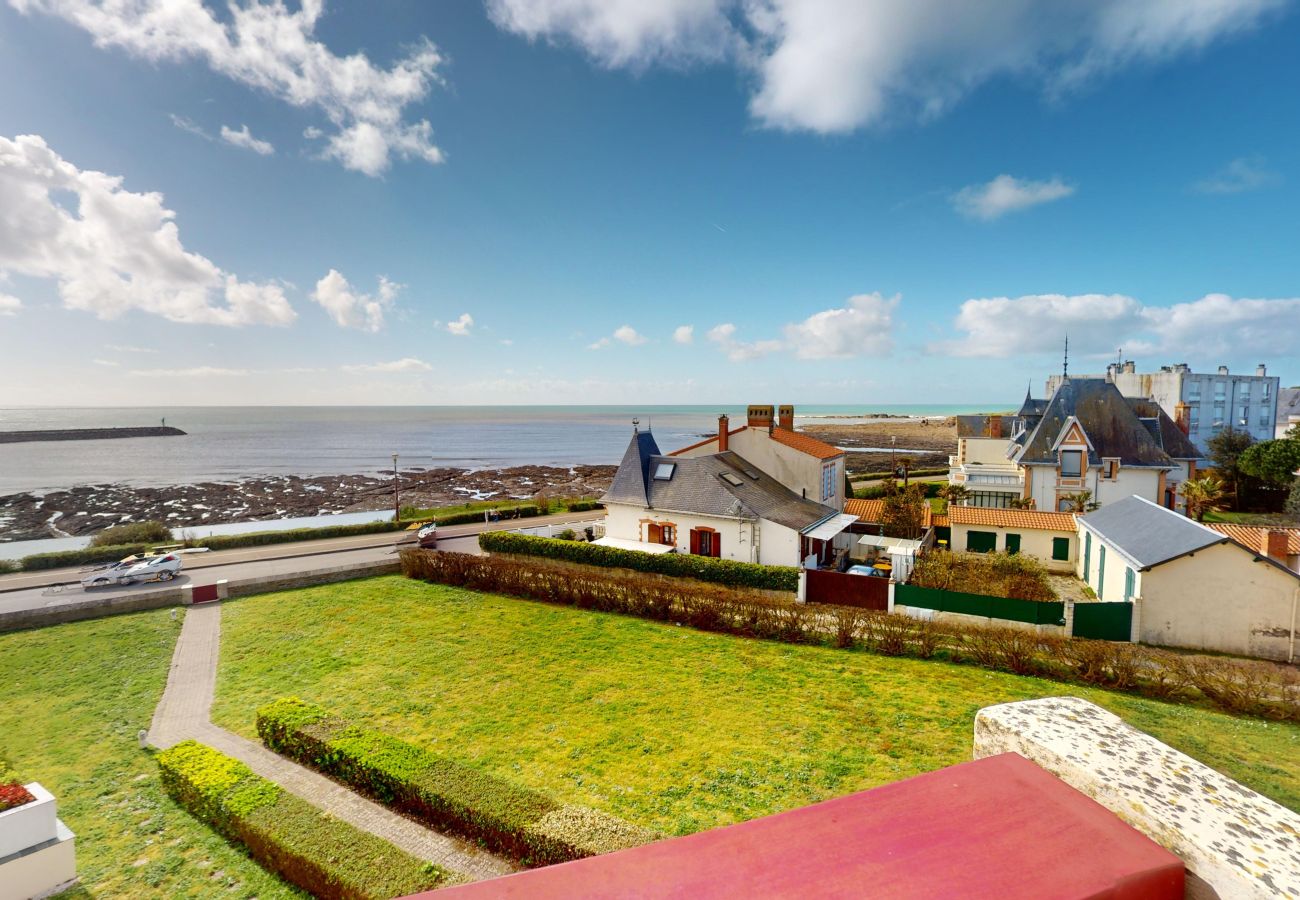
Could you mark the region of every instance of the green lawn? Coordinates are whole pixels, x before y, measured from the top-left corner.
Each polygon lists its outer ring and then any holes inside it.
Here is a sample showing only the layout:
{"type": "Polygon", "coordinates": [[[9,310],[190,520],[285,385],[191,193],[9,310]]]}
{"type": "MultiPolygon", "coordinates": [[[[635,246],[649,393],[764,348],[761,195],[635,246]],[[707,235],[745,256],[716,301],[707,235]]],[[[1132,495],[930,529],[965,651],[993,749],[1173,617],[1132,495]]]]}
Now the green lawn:
{"type": "Polygon", "coordinates": [[[1300,728],[937,662],[889,659],[864,653],[767,643],[417,583],[395,576],[243,599],[224,605],[222,659],[215,716],[220,724],[253,738],[256,706],[293,694],[574,803],[586,804],[670,833],[684,833],[761,815],[892,781],[970,758],[973,717],[980,706],[1065,692],[1099,702],[1135,725],[1297,810],[1300,805],[1300,728]]]}
{"type": "Polygon", "coordinates": [[[1239,512],[1223,510],[1219,511],[1212,510],[1205,512],[1204,523],[1228,523],[1248,525],[1275,525],[1295,527],[1299,523],[1293,518],[1280,513],[1261,513],[1239,512]]]}
{"type": "Polygon", "coordinates": [[[57,796],[60,816],[76,835],[77,862],[83,888],[72,896],[121,897],[301,897],[171,802],[161,789],[155,762],[138,747],[137,731],[147,728],[164,686],[179,626],[165,610],[10,634],[0,635],[0,757],[8,757],[22,777],[40,782],[57,796]]]}

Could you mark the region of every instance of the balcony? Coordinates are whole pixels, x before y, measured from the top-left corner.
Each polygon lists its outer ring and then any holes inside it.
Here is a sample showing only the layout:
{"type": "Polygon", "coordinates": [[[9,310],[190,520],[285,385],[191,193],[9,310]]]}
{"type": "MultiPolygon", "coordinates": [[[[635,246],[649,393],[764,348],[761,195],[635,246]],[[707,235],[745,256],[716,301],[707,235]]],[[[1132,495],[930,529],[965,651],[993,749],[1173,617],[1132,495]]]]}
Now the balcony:
{"type": "Polygon", "coordinates": [[[969,463],[964,465],[950,464],[949,481],[953,484],[963,484],[972,489],[993,489],[1020,493],[1024,484],[1024,476],[1018,467],[1011,465],[993,465],[974,463],[969,463]]]}

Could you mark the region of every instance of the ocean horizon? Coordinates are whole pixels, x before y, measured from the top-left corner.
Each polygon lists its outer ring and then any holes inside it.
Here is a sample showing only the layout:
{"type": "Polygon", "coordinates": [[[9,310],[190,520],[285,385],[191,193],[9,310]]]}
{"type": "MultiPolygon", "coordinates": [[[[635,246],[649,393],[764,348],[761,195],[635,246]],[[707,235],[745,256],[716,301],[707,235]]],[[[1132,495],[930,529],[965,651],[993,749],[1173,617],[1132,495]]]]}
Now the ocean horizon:
{"type": "MultiPolygon", "coordinates": [[[[144,487],[261,477],[390,472],[395,452],[402,470],[448,467],[475,469],[536,465],[559,466],[617,464],[635,419],[643,430],[652,430],[664,450],[686,444],[715,429],[719,413],[743,421],[745,404],[645,405],[377,406],[249,406],[21,407],[0,408],[0,431],[150,426],[164,423],[187,432],[186,436],[131,439],[0,444],[0,495],[28,492],[42,493],[88,484],[116,483],[144,487]]],[[[1015,404],[860,404],[796,404],[796,425],[831,419],[846,423],[885,417],[941,417],[1014,408],[1015,404]]]]}

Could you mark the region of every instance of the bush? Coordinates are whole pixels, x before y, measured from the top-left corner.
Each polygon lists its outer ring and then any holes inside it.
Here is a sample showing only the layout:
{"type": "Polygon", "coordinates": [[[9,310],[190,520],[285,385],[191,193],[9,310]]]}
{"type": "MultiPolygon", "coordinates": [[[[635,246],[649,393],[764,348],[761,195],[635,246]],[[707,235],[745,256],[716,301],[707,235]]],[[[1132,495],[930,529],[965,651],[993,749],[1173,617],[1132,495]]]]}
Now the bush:
{"type": "Polygon", "coordinates": [[[631,569],[635,571],[695,579],[728,586],[794,592],[798,585],[798,569],[794,567],[762,565],[695,555],[670,553],[652,554],[584,543],[578,543],[507,532],[485,532],[479,535],[479,547],[488,553],[508,553],[563,560],[590,565],[631,569]]]}
{"type": "Polygon", "coordinates": [[[0,559],[0,574],[6,574],[20,571],[21,565],[18,561],[4,559],[0,559]]]}
{"type": "Polygon", "coordinates": [[[189,739],[157,755],[163,786],[174,801],[230,839],[243,844],[258,863],[310,894],[324,898],[374,898],[380,900],[432,889],[456,880],[447,870],[406,854],[380,838],[338,820],[257,775],[239,761],[189,739]]]}
{"type": "Polygon", "coordinates": [[[89,546],[93,548],[129,544],[169,543],[173,540],[171,530],[161,521],[148,520],[112,526],[94,535],[89,546]]]}
{"type": "Polygon", "coordinates": [[[1046,570],[1037,560],[1021,554],[991,553],[929,552],[919,558],[908,582],[912,586],[972,594],[1044,602],[1050,602],[1058,599],[1047,578],[1046,570]]]}
{"type": "Polygon", "coordinates": [[[534,866],[588,857],[657,840],[657,834],[596,810],[562,805],[542,794],[379,732],[353,725],[297,698],[285,698],[264,706],[257,714],[258,733],[269,748],[313,767],[439,829],[454,831],[534,866]]]}
{"type": "Polygon", "coordinates": [[[211,550],[218,550],[312,540],[394,532],[406,529],[406,524],[389,520],[364,523],[284,530],[273,530],[227,535],[217,535],[186,542],[188,547],[205,547],[211,550]]]}
{"type": "Polygon", "coordinates": [[[150,548],[143,544],[129,544],[44,553],[26,556],[21,561],[21,566],[24,571],[32,571],[113,562],[134,554],[145,552],[150,548]]]}
{"type": "MultiPolygon", "coordinates": [[[[888,494],[888,487],[884,485],[877,485],[855,491],[852,496],[857,499],[882,499],[888,494]]],[[[908,486],[915,486],[923,492],[923,496],[928,499],[940,496],[939,492],[945,485],[940,482],[911,482],[908,486]]],[[[947,470],[940,470],[920,472],[912,472],[913,477],[922,474],[945,474],[947,470]]]]}

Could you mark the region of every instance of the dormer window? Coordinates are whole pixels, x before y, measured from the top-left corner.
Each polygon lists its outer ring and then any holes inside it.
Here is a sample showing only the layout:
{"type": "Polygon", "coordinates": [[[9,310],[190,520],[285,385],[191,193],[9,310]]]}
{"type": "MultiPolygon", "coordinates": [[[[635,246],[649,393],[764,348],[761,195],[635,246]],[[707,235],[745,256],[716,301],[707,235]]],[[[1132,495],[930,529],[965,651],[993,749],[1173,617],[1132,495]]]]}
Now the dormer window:
{"type": "Polygon", "coordinates": [[[1083,459],[1083,452],[1078,450],[1065,450],[1060,453],[1060,476],[1067,478],[1077,478],[1082,477],[1083,459]]]}
{"type": "Polygon", "coordinates": [[[1118,458],[1104,458],[1102,462],[1102,476],[1103,480],[1116,480],[1120,469],[1120,462],[1118,458]]]}

